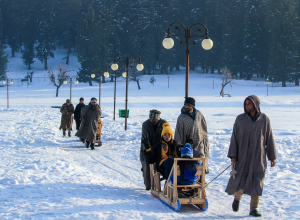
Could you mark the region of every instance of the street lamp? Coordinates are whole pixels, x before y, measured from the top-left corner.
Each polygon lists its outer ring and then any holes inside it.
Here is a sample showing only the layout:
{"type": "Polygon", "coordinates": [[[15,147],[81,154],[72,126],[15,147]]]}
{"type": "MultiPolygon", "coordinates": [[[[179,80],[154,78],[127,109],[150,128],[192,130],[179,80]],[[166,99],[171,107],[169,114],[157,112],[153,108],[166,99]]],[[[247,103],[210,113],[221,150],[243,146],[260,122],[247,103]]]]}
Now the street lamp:
{"type": "MultiPolygon", "coordinates": [[[[118,68],[117,60],[122,63],[125,63],[126,65],[125,70],[122,74],[123,77],[126,77],[126,90],[125,109],[125,130],[127,130],[127,118],[128,100],[128,78],[129,78],[128,74],[129,64],[137,64],[136,68],[137,68],[138,71],[142,71],[144,68],[143,64],[141,62],[141,57],[137,54],[133,54],[127,57],[123,54],[119,54],[115,56],[114,62],[111,66],[111,69],[115,71],[119,69],[118,68]]],[[[131,65],[130,67],[132,67],[131,65]]]]}
{"type": "Polygon", "coordinates": [[[270,80],[267,78],[267,82],[263,83],[266,84],[267,84],[267,97],[268,95],[268,84],[269,84],[273,83],[268,81],[270,80]]]}
{"type": "Polygon", "coordinates": [[[190,39],[193,37],[205,37],[202,42],[202,47],[206,50],[210,50],[213,46],[213,42],[208,36],[208,31],[207,27],[203,24],[199,23],[193,24],[190,28],[186,28],[182,23],[178,22],[174,22],[168,27],[167,32],[167,37],[162,41],[163,46],[167,49],[171,49],[174,45],[174,41],[170,36],[170,35],[175,36],[181,36],[185,38],[185,42],[181,41],[180,42],[183,46],[185,43],[187,47],[186,50],[186,78],[185,93],[185,97],[188,97],[189,75],[189,47],[190,45],[194,45],[197,43],[193,42],[191,43],[190,39]],[[202,26],[205,30],[203,34],[201,34],[202,32],[201,27],[196,29],[194,33],[194,35],[192,35],[192,28],[196,26],[202,26]],[[177,33],[173,33],[171,32],[171,28],[174,24],[175,28],[175,31],[176,29],[177,33]],[[181,31],[180,27],[184,28],[184,35],[181,31]]]}
{"type": "Polygon", "coordinates": [[[12,86],[13,82],[12,78],[7,78],[9,77],[5,78],[3,81],[3,84],[7,84],[7,109],[9,109],[9,84],[11,84],[12,86]]]}
{"type": "Polygon", "coordinates": [[[167,76],[168,80],[168,90],[169,88],[169,80],[170,76],[167,76]]]}
{"type": "Polygon", "coordinates": [[[108,68],[109,67],[106,67],[106,71],[103,71],[98,69],[93,71],[93,74],[91,74],[92,79],[93,78],[95,78],[96,74],[95,76],[94,71],[98,72],[99,76],[99,104],[101,107],[101,86],[102,78],[101,80],[102,76],[102,73],[104,73],[104,75],[107,79],[109,77],[108,68]]]}
{"type": "Polygon", "coordinates": [[[76,86],[78,83],[77,77],[73,77],[67,76],[64,81],[64,84],[67,84],[69,82],[67,81],[69,78],[70,82],[70,102],[72,98],[72,83],[74,79],[75,81],[76,86]]]}

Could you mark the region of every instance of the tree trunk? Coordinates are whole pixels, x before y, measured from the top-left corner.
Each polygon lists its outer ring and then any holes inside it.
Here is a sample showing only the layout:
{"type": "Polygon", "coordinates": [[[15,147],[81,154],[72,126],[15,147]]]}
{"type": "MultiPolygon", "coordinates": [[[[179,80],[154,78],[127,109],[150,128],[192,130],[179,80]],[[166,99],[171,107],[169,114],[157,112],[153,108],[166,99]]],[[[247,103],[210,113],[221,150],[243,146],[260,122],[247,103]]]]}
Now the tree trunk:
{"type": "Polygon", "coordinates": [[[45,57],[44,62],[44,70],[48,70],[47,59],[47,57],[45,57]]]}
{"type": "Polygon", "coordinates": [[[141,88],[139,82],[139,80],[136,80],[138,87],[139,91],[141,88]]]}
{"type": "Polygon", "coordinates": [[[68,46],[67,51],[67,55],[66,64],[69,65],[69,57],[71,49],[70,46],[71,48],[70,41],[70,36],[69,31],[70,33],[69,29],[67,34],[68,40],[68,44],[67,42],[68,46]]]}
{"type": "Polygon", "coordinates": [[[12,57],[15,57],[15,51],[13,47],[12,50],[12,57]]]}
{"type": "Polygon", "coordinates": [[[58,97],[58,94],[59,86],[57,86],[56,91],[56,97],[58,97]]]}
{"type": "Polygon", "coordinates": [[[104,75],[102,75],[102,80],[101,81],[102,83],[106,83],[104,75]]]}
{"type": "Polygon", "coordinates": [[[283,80],[282,83],[282,87],[286,87],[286,81],[283,80]]]}
{"type": "Polygon", "coordinates": [[[295,81],[295,86],[299,86],[299,80],[298,76],[296,76],[295,81]]]}
{"type": "Polygon", "coordinates": [[[88,83],[89,81],[89,86],[94,86],[92,84],[92,80],[90,78],[89,80],[88,83]]]}
{"type": "Polygon", "coordinates": [[[220,94],[223,98],[224,96],[224,87],[225,87],[222,83],[222,88],[220,94]]]}
{"type": "Polygon", "coordinates": [[[114,76],[111,75],[111,79],[110,82],[114,82],[114,76]]]}
{"type": "Polygon", "coordinates": [[[31,63],[29,63],[28,68],[28,70],[31,70],[31,63]]]}

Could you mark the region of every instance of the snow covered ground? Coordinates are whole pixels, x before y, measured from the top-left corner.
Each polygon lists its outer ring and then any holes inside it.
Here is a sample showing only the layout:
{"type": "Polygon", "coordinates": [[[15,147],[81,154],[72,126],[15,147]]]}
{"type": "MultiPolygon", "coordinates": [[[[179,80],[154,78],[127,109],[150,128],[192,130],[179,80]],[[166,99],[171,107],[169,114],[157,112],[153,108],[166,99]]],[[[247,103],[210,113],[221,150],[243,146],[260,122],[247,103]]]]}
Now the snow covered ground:
{"type": "MultiPolygon", "coordinates": [[[[181,212],[174,212],[149,194],[144,188],[139,157],[141,125],[148,117],[149,110],[156,108],[162,112],[161,117],[167,120],[175,131],[176,121],[183,103],[185,78],[184,71],[170,73],[170,89],[168,89],[167,75],[155,75],[156,81],[154,85],[150,84],[150,76],[141,76],[141,91],[133,81],[129,85],[129,100],[130,118],[128,118],[128,130],[124,131],[124,119],[117,116],[113,122],[113,83],[109,82],[102,84],[101,104],[103,111],[103,146],[93,151],[86,149],[76,137],[63,138],[59,127],[61,113],[51,105],[62,105],[69,96],[69,85],[63,85],[59,91],[59,96],[55,98],[55,87],[49,84],[48,79],[38,81],[34,79],[33,83],[28,86],[17,81],[10,87],[9,109],[7,109],[6,88],[0,86],[0,219],[189,219],[248,219],[250,196],[244,196],[238,214],[231,211],[233,198],[224,192],[229,176],[228,170],[208,187],[207,192],[209,204],[208,212],[200,212],[191,206],[183,206],[181,212]]],[[[243,101],[247,95],[256,94],[261,100],[261,110],[270,117],[277,148],[278,158],[276,166],[272,168],[268,167],[263,194],[260,201],[259,210],[265,219],[298,219],[300,214],[300,197],[299,193],[300,179],[299,173],[300,141],[300,127],[299,123],[300,97],[299,87],[269,87],[269,97],[264,82],[236,80],[232,87],[228,86],[224,90],[233,97],[219,97],[221,79],[219,75],[190,73],[190,95],[196,98],[196,108],[202,111],[208,124],[210,147],[210,172],[206,177],[209,182],[231,163],[226,157],[235,116],[243,112],[243,101]],[[213,90],[213,76],[215,85],[213,90]]],[[[72,100],[75,105],[80,97],[85,97],[85,104],[93,96],[98,97],[98,83],[91,87],[86,84],[80,83],[72,88],[72,100]]],[[[8,76],[14,79],[23,78],[27,71],[18,56],[10,59],[8,76]]],[[[117,109],[125,109],[125,79],[117,78],[117,109]]],[[[56,72],[65,51],[57,51],[55,58],[48,61],[56,72]]],[[[47,75],[37,60],[33,67],[34,77],[43,77],[47,75]]],[[[70,74],[75,75],[79,65],[74,54],[71,59],[70,74]]]]}

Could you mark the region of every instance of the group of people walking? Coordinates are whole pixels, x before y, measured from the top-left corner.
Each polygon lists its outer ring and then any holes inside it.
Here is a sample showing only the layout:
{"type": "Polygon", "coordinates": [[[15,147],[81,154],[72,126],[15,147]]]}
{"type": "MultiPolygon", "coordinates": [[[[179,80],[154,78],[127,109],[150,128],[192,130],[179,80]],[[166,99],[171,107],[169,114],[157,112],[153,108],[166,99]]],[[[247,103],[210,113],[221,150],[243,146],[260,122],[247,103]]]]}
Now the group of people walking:
{"type": "Polygon", "coordinates": [[[79,98],[79,104],[77,104],[75,110],[73,105],[70,99],[67,99],[65,103],[61,107],[60,111],[62,115],[61,120],[60,130],[63,130],[63,136],[66,137],[66,131],[68,131],[68,136],[71,137],[72,126],[73,124],[73,118],[76,122],[76,127],[77,133],[74,135],[78,137],[85,143],[87,148],[91,147],[91,150],[95,150],[94,145],[96,141],[96,135],[98,127],[98,120],[102,114],[100,105],[97,104],[97,99],[93,97],[90,101],[88,105],[84,105],[84,98],[79,98]],[[72,117],[74,112],[74,118],[72,117]]]}
{"type": "MultiPolygon", "coordinates": [[[[249,215],[257,217],[262,216],[257,210],[260,197],[263,191],[264,179],[267,167],[267,157],[272,168],[276,163],[276,149],[269,118],[260,110],[260,100],[256,95],[247,96],[244,102],[244,113],[237,116],[234,125],[227,157],[230,158],[235,167],[236,172],[235,176],[231,176],[225,191],[230,195],[234,195],[234,199],[232,205],[232,210],[236,213],[239,209],[239,204],[244,193],[251,196],[250,209],[249,215]]],[[[187,148],[194,158],[206,158],[205,174],[209,173],[208,161],[209,157],[209,145],[206,120],[201,112],[195,108],[195,99],[191,97],[187,97],[182,108],[177,120],[174,138],[173,132],[169,124],[166,120],[160,118],[161,112],[157,110],[150,110],[149,119],[144,122],[142,126],[142,134],[141,141],[140,158],[145,186],[147,191],[151,189],[150,168],[149,164],[155,163],[157,165],[156,169],[167,179],[171,171],[175,157],[186,155],[181,152],[186,146],[191,146],[192,152],[187,148]]]]}

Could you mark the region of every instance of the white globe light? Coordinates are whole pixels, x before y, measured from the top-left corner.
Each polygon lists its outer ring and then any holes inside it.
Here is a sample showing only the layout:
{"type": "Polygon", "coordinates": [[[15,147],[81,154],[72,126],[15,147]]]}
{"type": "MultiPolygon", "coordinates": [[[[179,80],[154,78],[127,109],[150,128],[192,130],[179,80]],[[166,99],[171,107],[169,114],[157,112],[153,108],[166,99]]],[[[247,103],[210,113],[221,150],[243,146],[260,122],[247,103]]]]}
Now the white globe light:
{"type": "Polygon", "coordinates": [[[164,48],[169,49],[171,49],[174,45],[174,40],[172,38],[168,37],[166,37],[163,41],[162,43],[164,47],[164,48]]]}
{"type": "Polygon", "coordinates": [[[67,84],[67,81],[65,79],[64,84],[67,84]]]}
{"type": "Polygon", "coordinates": [[[7,81],[3,81],[3,84],[7,83],[5,82],[7,81]]]}
{"type": "Polygon", "coordinates": [[[91,77],[94,78],[95,78],[95,74],[91,74],[91,77]]]}
{"type": "Polygon", "coordinates": [[[76,79],[75,84],[77,85],[79,83],[76,79]]]}
{"type": "Polygon", "coordinates": [[[138,71],[142,71],[144,69],[144,65],[142,64],[138,64],[136,68],[137,68],[138,71]]]}
{"type": "Polygon", "coordinates": [[[113,63],[111,66],[111,69],[115,71],[118,70],[118,64],[117,63],[113,63]]]}
{"type": "Polygon", "coordinates": [[[213,41],[211,39],[207,38],[203,40],[202,43],[202,47],[206,50],[210,50],[213,46],[213,41]]]}
{"type": "Polygon", "coordinates": [[[107,72],[105,72],[104,75],[106,78],[109,78],[109,73],[107,72]]]}
{"type": "Polygon", "coordinates": [[[13,81],[11,81],[10,84],[13,84],[13,81]]]}
{"type": "Polygon", "coordinates": [[[125,79],[127,75],[127,73],[125,72],[123,72],[122,75],[125,79]]]}

